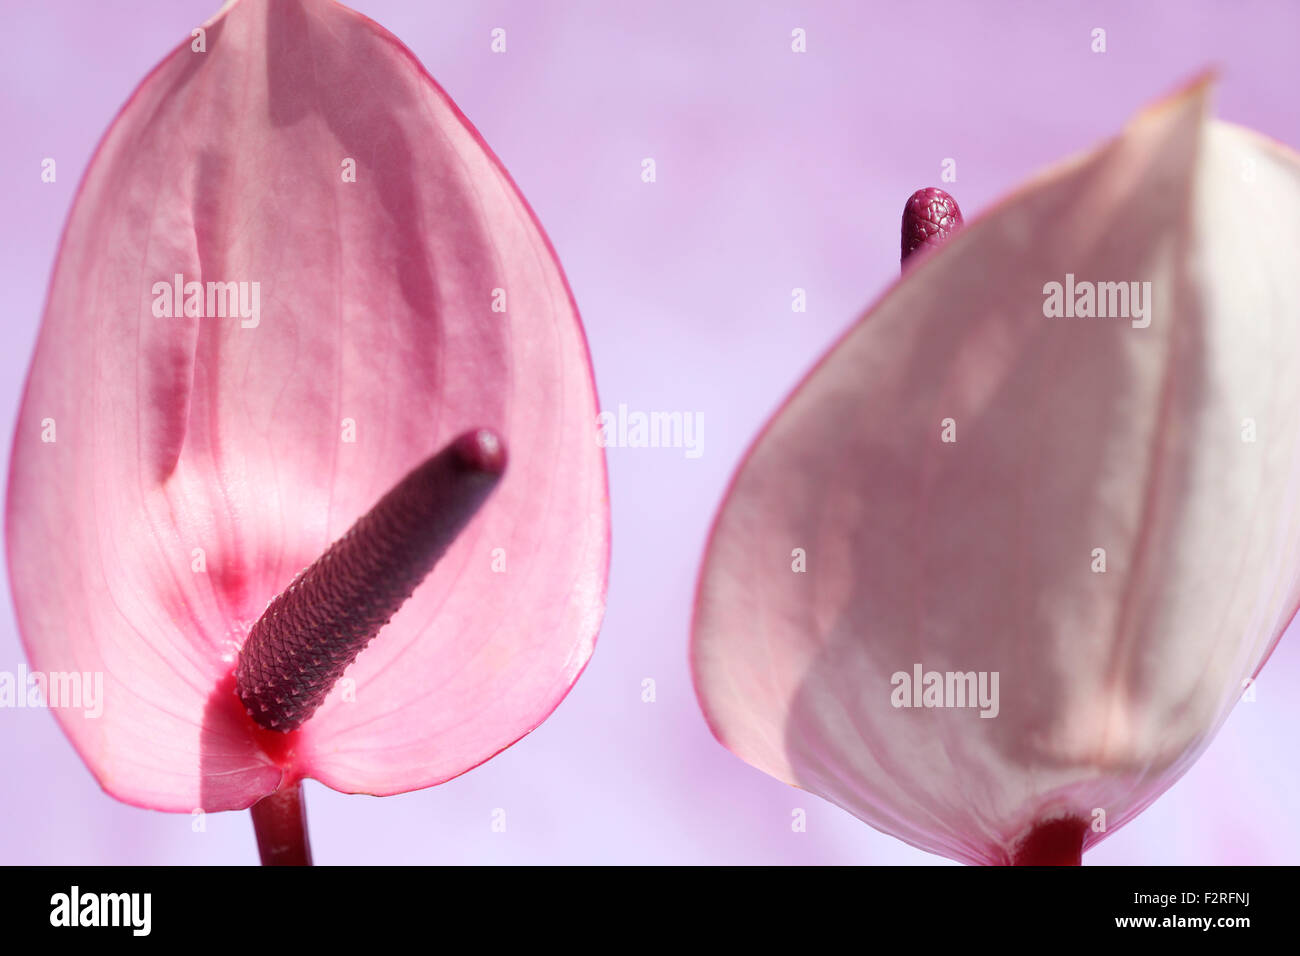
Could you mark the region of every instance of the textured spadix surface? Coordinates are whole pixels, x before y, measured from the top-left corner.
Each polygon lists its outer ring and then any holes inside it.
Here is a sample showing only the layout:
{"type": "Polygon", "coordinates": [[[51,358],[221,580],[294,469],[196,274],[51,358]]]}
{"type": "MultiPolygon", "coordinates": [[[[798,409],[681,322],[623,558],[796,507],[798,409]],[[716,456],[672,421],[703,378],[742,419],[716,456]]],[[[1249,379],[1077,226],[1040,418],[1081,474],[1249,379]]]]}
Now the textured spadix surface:
{"type": "Polygon", "coordinates": [[[1300,595],[1300,306],[1294,269],[1300,244],[1300,166],[1295,155],[1255,134],[1208,119],[1204,82],[1142,113],[1113,142],[1046,172],[966,228],[904,276],[842,339],[789,398],[748,452],[716,520],[699,585],[692,650],[696,692],[720,742],[768,774],[826,797],[872,825],[922,848],[973,863],[1005,863],[1031,826],[1065,815],[1105,821],[1106,831],[1088,829],[1088,846],[1126,822],[1177,779],[1203,750],[1292,617],[1300,595]],[[998,716],[982,719],[977,708],[895,708],[891,678],[916,666],[935,672],[999,672],[998,716]],[[1076,282],[1150,282],[1151,318],[1047,318],[1045,285],[1076,282]],[[806,553],[806,571],[796,572],[795,548],[806,553]]]}
{"type": "Polygon", "coordinates": [[[22,633],[33,669],[104,673],[103,716],[54,711],[105,790],[132,803],[172,810],[240,808],[301,775],[341,790],[386,794],[439,783],[492,756],[540,723],[570,688],[590,656],[601,617],[608,556],[608,510],[603,457],[594,440],[595,397],[582,327],[554,253],[521,195],[476,132],[402,44],[368,19],[326,0],[238,0],[206,24],[206,53],[194,53],[188,40],[145,79],[104,139],[81,188],[66,230],[16,432],[7,506],[9,565],[22,633]],[[244,635],[269,601],[408,471],[459,433],[474,426],[497,429],[510,448],[511,464],[497,493],[307,724],[287,738],[256,731],[235,698],[231,674],[244,635]],[[261,319],[156,317],[154,283],[187,281],[259,282],[261,319]]]}

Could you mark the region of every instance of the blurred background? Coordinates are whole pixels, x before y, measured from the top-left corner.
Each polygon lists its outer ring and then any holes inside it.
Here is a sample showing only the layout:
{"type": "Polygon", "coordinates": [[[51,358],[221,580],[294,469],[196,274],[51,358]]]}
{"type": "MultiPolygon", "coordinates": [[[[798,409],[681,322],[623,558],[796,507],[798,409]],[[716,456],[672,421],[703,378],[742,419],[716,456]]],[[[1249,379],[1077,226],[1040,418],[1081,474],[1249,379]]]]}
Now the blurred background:
{"type": "MultiPolygon", "coordinates": [[[[749,439],[811,364],[898,273],[899,218],[906,197],[921,185],[944,185],[972,218],[1033,171],[1115,133],[1134,111],[1210,65],[1218,69],[1217,114],[1300,147],[1299,5],[1287,2],[847,2],[759,3],[724,0],[616,4],[570,0],[359,0],[353,5],[404,40],[482,133],[527,197],[556,246],[587,326],[602,407],[702,412],[703,456],[691,460],[679,449],[608,449],[614,534],[607,614],[594,659],[572,693],[542,727],[488,763],[438,788],[386,799],[341,795],[307,782],[313,846],[318,863],[947,863],[873,830],[832,805],[753,770],[712,739],[693,697],[686,652],[695,577],[713,512],[749,439]],[[807,312],[791,312],[792,288],[806,289],[807,312]],[[491,831],[493,809],[507,810],[507,832],[491,831]],[[791,832],[793,809],[807,811],[807,832],[791,832]],[[506,53],[491,52],[493,29],[505,29],[506,53]],[[643,159],[655,159],[656,182],[641,181],[643,159]],[[942,163],[955,160],[956,182],[940,182],[942,163]],[[793,30],[805,30],[806,53],[792,52],[793,30]],[[1105,30],[1105,53],[1092,52],[1096,28],[1105,30]],[[655,702],[643,702],[644,680],[655,681],[655,702]]],[[[4,0],[0,43],[0,290],[0,423],[12,428],[60,234],[76,187],[105,128],[148,70],[218,8],[216,0],[4,0]],[[58,160],[57,183],[39,179],[44,156],[58,160]]],[[[1300,775],[1295,738],[1300,721],[1300,634],[1287,634],[1261,675],[1255,703],[1241,703],[1202,760],[1146,812],[1088,854],[1089,864],[1279,864],[1300,862],[1300,775]]],[[[255,863],[257,856],[248,813],[210,814],[201,833],[188,817],[135,809],[103,795],[47,710],[0,709],[0,864],[255,863]]],[[[6,587],[0,590],[0,671],[19,672],[25,664],[6,587]]]]}

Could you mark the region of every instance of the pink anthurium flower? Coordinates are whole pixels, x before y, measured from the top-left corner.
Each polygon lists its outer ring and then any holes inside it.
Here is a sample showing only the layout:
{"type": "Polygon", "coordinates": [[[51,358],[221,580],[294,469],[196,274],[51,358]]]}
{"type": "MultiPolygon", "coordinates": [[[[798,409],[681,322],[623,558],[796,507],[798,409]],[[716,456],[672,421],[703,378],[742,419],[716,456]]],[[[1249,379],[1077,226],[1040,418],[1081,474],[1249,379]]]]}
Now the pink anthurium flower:
{"type": "Polygon", "coordinates": [[[255,809],[264,860],[306,862],[298,782],[309,776],[341,791],[386,795],[436,785],[483,762],[539,725],[572,687],[591,654],[602,614],[608,555],[608,504],[591,369],[580,320],[553,250],[524,199],[476,131],[403,45],[375,23],[329,0],[239,0],[228,4],[146,78],[105,136],[76,199],[62,244],[15,434],[7,507],[7,553],[20,627],[34,671],[101,677],[103,714],[93,717],[52,703],[62,726],[105,791],[131,804],[168,811],[255,809]]]}
{"type": "Polygon", "coordinates": [[[1209,742],[1292,618],[1300,600],[1300,303],[1294,287],[1300,244],[1300,157],[1250,131],[1207,119],[1208,82],[1203,81],[1139,115],[1116,140],[1050,170],[919,258],[806,377],[750,448],[717,517],[699,583],[691,654],[697,694],[716,737],[743,759],[787,783],[812,791],[913,846],[969,863],[1078,863],[1082,852],[1133,818],[1184,773],[1209,742]]]}

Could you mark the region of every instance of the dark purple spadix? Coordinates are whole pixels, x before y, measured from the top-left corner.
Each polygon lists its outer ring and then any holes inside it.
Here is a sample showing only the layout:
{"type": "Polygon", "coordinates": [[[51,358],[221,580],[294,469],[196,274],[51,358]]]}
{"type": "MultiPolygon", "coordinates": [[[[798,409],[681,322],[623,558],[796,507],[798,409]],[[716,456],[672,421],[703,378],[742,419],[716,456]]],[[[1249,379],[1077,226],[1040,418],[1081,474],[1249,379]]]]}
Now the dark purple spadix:
{"type": "Polygon", "coordinates": [[[928,187],[917,190],[908,199],[902,216],[901,239],[901,262],[905,262],[915,252],[923,247],[939,246],[946,241],[963,223],[962,215],[955,199],[942,189],[928,187]]]}
{"type": "Polygon", "coordinates": [[[286,732],[296,729],[318,708],[343,672],[415,590],[497,485],[506,465],[505,445],[495,432],[482,429],[465,433],[408,474],[269,604],[241,649],[236,669],[236,692],[255,721],[265,728],[286,732]]]}

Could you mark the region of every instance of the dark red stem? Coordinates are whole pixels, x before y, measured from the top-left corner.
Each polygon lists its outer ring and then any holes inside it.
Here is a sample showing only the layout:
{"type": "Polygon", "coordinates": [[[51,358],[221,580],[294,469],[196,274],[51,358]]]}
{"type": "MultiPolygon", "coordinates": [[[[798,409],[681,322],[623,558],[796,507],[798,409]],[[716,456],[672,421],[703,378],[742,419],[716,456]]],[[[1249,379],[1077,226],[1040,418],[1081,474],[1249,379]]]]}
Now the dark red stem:
{"type": "Polygon", "coordinates": [[[1064,817],[1036,824],[1016,848],[1011,861],[1014,866],[1081,866],[1084,839],[1087,831],[1087,821],[1077,817],[1064,817]]]}
{"type": "Polygon", "coordinates": [[[312,863],[301,781],[289,787],[276,791],[253,805],[251,812],[262,864],[268,866],[310,866],[312,863]]]}

